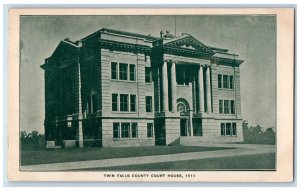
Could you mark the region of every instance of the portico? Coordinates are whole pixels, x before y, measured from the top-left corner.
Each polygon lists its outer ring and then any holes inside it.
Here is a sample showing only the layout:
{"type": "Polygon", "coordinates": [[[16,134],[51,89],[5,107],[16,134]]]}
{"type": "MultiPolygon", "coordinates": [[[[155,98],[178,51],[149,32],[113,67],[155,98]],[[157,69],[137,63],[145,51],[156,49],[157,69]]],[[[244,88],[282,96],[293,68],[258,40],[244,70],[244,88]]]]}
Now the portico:
{"type": "Polygon", "coordinates": [[[186,58],[179,56],[169,55],[165,55],[165,59],[160,66],[161,72],[159,76],[159,84],[161,84],[159,91],[161,95],[159,101],[161,106],[157,112],[157,117],[163,117],[166,123],[172,121],[172,126],[165,125],[166,131],[171,131],[178,130],[177,133],[173,132],[179,136],[202,136],[202,125],[201,121],[203,117],[211,118],[213,114],[211,86],[211,70],[210,61],[193,58],[186,58]]]}
{"type": "Polygon", "coordinates": [[[196,96],[196,103],[190,103],[196,106],[197,109],[194,109],[194,114],[201,113],[212,113],[211,87],[211,72],[210,66],[206,64],[190,63],[189,64],[181,62],[175,62],[170,60],[168,61],[164,61],[162,65],[162,73],[161,80],[162,88],[161,86],[162,100],[162,105],[161,112],[175,112],[177,109],[176,104],[177,106],[177,90],[185,87],[186,86],[193,86],[195,85],[198,86],[191,90],[191,95],[196,96]],[[185,71],[178,71],[179,69],[175,70],[178,66],[186,68],[195,69],[196,71],[192,71],[192,73],[186,74],[185,71]],[[179,84],[178,81],[182,76],[178,75],[187,75],[184,80],[188,80],[183,84],[179,84]],[[169,107],[169,102],[171,104],[169,107]],[[171,87],[168,86],[171,85],[171,87]]]}

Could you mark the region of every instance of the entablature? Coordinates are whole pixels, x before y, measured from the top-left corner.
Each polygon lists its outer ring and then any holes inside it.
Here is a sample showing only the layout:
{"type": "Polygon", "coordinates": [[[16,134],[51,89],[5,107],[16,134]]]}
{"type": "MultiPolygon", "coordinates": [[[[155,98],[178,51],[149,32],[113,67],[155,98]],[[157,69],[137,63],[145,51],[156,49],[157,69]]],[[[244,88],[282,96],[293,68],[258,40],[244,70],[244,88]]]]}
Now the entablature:
{"type": "Polygon", "coordinates": [[[210,59],[205,59],[197,58],[187,57],[175,55],[168,54],[164,54],[164,60],[166,61],[170,61],[174,62],[178,64],[179,64],[183,63],[181,64],[187,63],[191,64],[206,65],[210,65],[210,59]]]}

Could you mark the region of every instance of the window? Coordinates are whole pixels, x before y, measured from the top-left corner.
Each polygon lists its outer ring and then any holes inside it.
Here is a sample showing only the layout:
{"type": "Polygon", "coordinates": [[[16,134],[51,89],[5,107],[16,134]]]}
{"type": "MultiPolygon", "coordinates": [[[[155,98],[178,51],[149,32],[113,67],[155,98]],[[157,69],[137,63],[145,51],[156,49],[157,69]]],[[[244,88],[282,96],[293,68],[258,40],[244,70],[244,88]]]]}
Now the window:
{"type": "Polygon", "coordinates": [[[230,89],[234,89],[233,80],[233,76],[229,76],[229,87],[230,89]]]}
{"type": "Polygon", "coordinates": [[[126,94],[120,94],[120,111],[128,111],[128,95],[126,94]]]}
{"type": "Polygon", "coordinates": [[[111,79],[117,79],[117,63],[115,62],[111,62],[111,79]]]}
{"type": "Polygon", "coordinates": [[[224,100],[224,114],[229,114],[229,100],[224,100]]]}
{"type": "Polygon", "coordinates": [[[151,67],[145,67],[145,82],[148,83],[152,83],[152,76],[151,71],[151,67]]]}
{"type": "Polygon", "coordinates": [[[231,105],[231,114],[235,114],[235,105],[234,100],[232,100],[230,101],[231,105]]]}
{"type": "Polygon", "coordinates": [[[176,80],[178,85],[184,85],[184,80],[185,82],[184,78],[185,80],[185,72],[182,67],[178,66],[176,68],[176,80]]]}
{"type": "Polygon", "coordinates": [[[226,123],[226,135],[231,135],[231,123],[226,123]]]}
{"type": "Polygon", "coordinates": [[[120,94],[119,103],[118,100],[118,94],[112,94],[112,111],[129,111],[129,108],[131,112],[136,112],[136,95],[130,95],[130,96],[127,94],[120,94]],[[129,103],[129,99],[130,97],[130,101],[129,103]],[[130,102],[130,106],[129,104],[130,102]]]}
{"type": "Polygon", "coordinates": [[[223,135],[224,137],[225,133],[225,123],[221,123],[221,135],[223,135]]]}
{"type": "Polygon", "coordinates": [[[135,112],[136,110],[136,95],[130,95],[130,110],[131,112],[135,112]]]}
{"type": "Polygon", "coordinates": [[[147,123],[147,136],[148,138],[152,138],[153,136],[153,123],[147,123]]]}
{"type": "Polygon", "coordinates": [[[118,111],[118,94],[112,94],[112,111],[118,111]]]}
{"type": "Polygon", "coordinates": [[[219,100],[219,114],[235,114],[235,101],[233,100],[219,100]]]}
{"type": "Polygon", "coordinates": [[[229,88],[228,81],[228,75],[223,75],[223,87],[224,89],[228,89],[229,88]]]}
{"type": "Polygon", "coordinates": [[[152,112],[152,97],[150,96],[146,96],[146,112],[152,112]]]}
{"type": "Polygon", "coordinates": [[[119,123],[113,123],[113,138],[120,138],[119,135],[119,123]]]}
{"type": "Polygon", "coordinates": [[[219,100],[219,113],[222,114],[223,112],[223,100],[219,100]]]}
{"type": "Polygon", "coordinates": [[[236,128],[236,123],[232,123],[232,135],[236,135],[235,136],[237,135],[236,128]]]}
{"type": "Polygon", "coordinates": [[[138,136],[138,127],[137,123],[132,123],[131,132],[132,133],[131,136],[133,138],[137,138],[138,136]]]}
{"type": "Polygon", "coordinates": [[[111,62],[111,79],[127,80],[134,81],[136,80],[136,66],[135,64],[119,63],[119,64],[116,62],[111,62]]]}
{"type": "Polygon", "coordinates": [[[130,123],[117,123],[113,123],[113,137],[114,139],[127,138],[138,138],[138,123],[131,123],[131,129],[130,127],[130,123]],[[121,124],[121,128],[120,129],[120,124],[121,124]]]}
{"type": "Polygon", "coordinates": [[[222,74],[218,74],[218,88],[222,88],[222,74]]]}
{"type": "Polygon", "coordinates": [[[121,123],[121,138],[129,138],[129,131],[130,123],[121,123]]]}
{"type": "Polygon", "coordinates": [[[218,74],[218,88],[229,89],[234,89],[234,76],[230,75],[226,75],[218,74]]]}
{"type": "Polygon", "coordinates": [[[135,81],[135,65],[134,64],[130,64],[130,81],[135,81]]]}
{"type": "Polygon", "coordinates": [[[128,64],[123,63],[119,63],[119,79],[122,80],[127,80],[128,79],[127,75],[128,71],[128,64]]]}
{"type": "Polygon", "coordinates": [[[190,73],[191,72],[187,66],[176,65],[176,81],[178,85],[183,85],[187,86],[189,85],[189,81],[190,73]]]}
{"type": "Polygon", "coordinates": [[[236,124],[237,123],[221,123],[221,136],[235,136],[237,135],[236,124]]]}
{"type": "Polygon", "coordinates": [[[92,95],[91,96],[91,113],[97,112],[97,103],[96,94],[92,95]]]}

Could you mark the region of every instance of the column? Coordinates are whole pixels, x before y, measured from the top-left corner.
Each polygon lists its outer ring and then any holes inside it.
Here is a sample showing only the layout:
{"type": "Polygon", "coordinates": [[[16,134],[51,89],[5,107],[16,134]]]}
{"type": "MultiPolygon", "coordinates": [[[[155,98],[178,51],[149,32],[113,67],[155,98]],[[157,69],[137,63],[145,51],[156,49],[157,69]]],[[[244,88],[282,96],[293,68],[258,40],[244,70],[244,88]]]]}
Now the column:
{"type": "Polygon", "coordinates": [[[203,72],[203,66],[200,66],[200,68],[198,74],[198,79],[199,83],[198,81],[199,91],[199,104],[200,112],[204,112],[204,87],[203,72]]]}
{"type": "Polygon", "coordinates": [[[79,120],[78,123],[78,129],[79,143],[79,148],[83,148],[83,137],[82,124],[82,120],[79,120]]]}
{"type": "Polygon", "coordinates": [[[177,92],[176,87],[177,89],[176,84],[176,64],[174,63],[172,63],[171,70],[171,83],[172,87],[171,85],[172,93],[172,110],[174,113],[177,109],[177,92]]]}
{"type": "Polygon", "coordinates": [[[191,127],[190,131],[191,135],[189,136],[193,136],[193,112],[191,109],[190,114],[190,129],[191,127]]]}
{"type": "Polygon", "coordinates": [[[78,118],[78,135],[79,147],[82,148],[83,146],[83,139],[82,122],[82,108],[81,91],[81,78],[80,67],[80,63],[78,60],[78,105],[79,103],[78,108],[79,106],[78,115],[79,113],[78,118]]]}
{"type": "Polygon", "coordinates": [[[207,97],[206,95],[207,101],[206,99],[207,103],[207,112],[210,113],[211,113],[212,109],[211,108],[212,103],[211,105],[211,84],[210,79],[211,81],[210,76],[210,68],[211,67],[207,66],[206,73],[206,93],[207,97]]]}
{"type": "Polygon", "coordinates": [[[87,101],[86,106],[86,112],[84,113],[89,114],[89,103],[87,101]]]}
{"type": "Polygon", "coordinates": [[[163,64],[162,71],[162,86],[161,90],[162,88],[163,98],[163,107],[162,111],[167,111],[169,110],[168,103],[168,82],[167,67],[167,63],[166,60],[163,64]]]}
{"type": "Polygon", "coordinates": [[[91,103],[91,107],[90,105],[91,109],[91,113],[93,113],[93,103],[92,94],[90,97],[91,103]]]}

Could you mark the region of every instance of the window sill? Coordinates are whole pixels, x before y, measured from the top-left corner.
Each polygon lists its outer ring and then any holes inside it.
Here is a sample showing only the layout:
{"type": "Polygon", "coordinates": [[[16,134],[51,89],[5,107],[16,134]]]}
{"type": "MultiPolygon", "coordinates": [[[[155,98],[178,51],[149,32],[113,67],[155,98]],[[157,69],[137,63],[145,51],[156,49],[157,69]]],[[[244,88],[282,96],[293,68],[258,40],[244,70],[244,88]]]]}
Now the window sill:
{"type": "Polygon", "coordinates": [[[221,135],[221,137],[237,137],[237,135],[221,135]]]}
{"type": "Polygon", "coordinates": [[[235,114],[220,114],[219,112],[219,116],[235,116],[237,114],[233,113],[235,114]]]}
{"type": "Polygon", "coordinates": [[[145,82],[146,85],[153,85],[153,83],[151,82],[145,82]]]}
{"type": "Polygon", "coordinates": [[[124,111],[112,111],[113,114],[125,114],[123,113],[130,114],[136,114],[139,112],[134,111],[136,112],[124,111]]]}
{"type": "Polygon", "coordinates": [[[234,89],[224,88],[218,88],[218,90],[230,91],[234,91],[234,89]]]}
{"type": "Polygon", "coordinates": [[[136,83],[136,80],[132,81],[128,80],[123,80],[111,79],[111,81],[115,82],[119,82],[132,83],[136,83]]]}
{"type": "Polygon", "coordinates": [[[139,140],[139,138],[113,138],[113,141],[118,141],[131,140],[139,140]]]}

